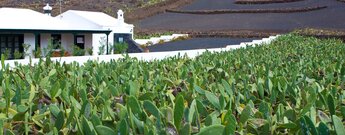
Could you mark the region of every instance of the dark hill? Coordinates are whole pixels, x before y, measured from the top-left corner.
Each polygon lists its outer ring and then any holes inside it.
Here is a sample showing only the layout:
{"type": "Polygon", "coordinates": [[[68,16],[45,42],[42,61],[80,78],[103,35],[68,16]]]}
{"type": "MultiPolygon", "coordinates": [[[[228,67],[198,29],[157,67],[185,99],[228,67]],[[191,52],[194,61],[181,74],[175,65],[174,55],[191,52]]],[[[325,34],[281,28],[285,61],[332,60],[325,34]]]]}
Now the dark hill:
{"type": "MultiPolygon", "coordinates": [[[[115,16],[118,9],[122,9],[127,13],[126,17],[128,22],[136,22],[137,20],[145,18],[163,12],[167,9],[173,9],[183,5],[190,4],[193,0],[62,0],[61,12],[68,10],[79,10],[94,11],[98,11],[106,13],[110,15],[115,16]]],[[[27,8],[42,12],[44,7],[47,2],[53,7],[52,15],[58,15],[60,11],[59,0],[0,0],[0,7],[8,7],[27,8]]]]}
{"type": "MultiPolygon", "coordinates": [[[[79,10],[99,11],[106,12],[106,13],[114,15],[119,8],[123,9],[127,11],[133,10],[146,5],[150,5],[150,4],[149,0],[63,0],[62,3],[62,12],[63,12],[70,9],[79,10]]],[[[55,15],[59,14],[59,0],[1,0],[0,2],[0,6],[3,7],[17,7],[28,8],[36,10],[41,12],[45,4],[48,3],[53,7],[53,14],[55,15]]]]}

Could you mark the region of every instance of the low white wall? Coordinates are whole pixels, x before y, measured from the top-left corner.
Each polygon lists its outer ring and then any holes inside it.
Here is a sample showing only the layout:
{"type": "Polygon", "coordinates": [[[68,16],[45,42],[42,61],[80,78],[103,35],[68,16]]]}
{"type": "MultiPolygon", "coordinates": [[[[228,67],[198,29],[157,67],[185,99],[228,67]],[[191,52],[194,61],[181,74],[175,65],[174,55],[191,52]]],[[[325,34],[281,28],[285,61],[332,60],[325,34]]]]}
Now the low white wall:
{"type": "MultiPolygon", "coordinates": [[[[214,52],[228,51],[231,50],[240,48],[244,48],[248,46],[254,46],[258,45],[262,43],[269,43],[273,40],[279,36],[279,35],[275,36],[271,36],[270,38],[264,38],[261,40],[256,40],[252,42],[248,42],[243,44],[237,45],[229,45],[224,48],[206,49],[189,50],[181,51],[160,52],[142,53],[137,53],[127,54],[132,58],[137,58],[138,60],[149,61],[156,60],[160,60],[164,59],[168,57],[178,56],[178,55],[182,56],[186,55],[190,58],[194,58],[199,55],[207,51],[214,52]]],[[[118,55],[111,55],[89,56],[68,57],[52,58],[52,61],[57,61],[61,62],[70,63],[76,62],[80,64],[82,64],[88,61],[88,60],[92,60],[100,62],[109,62],[110,60],[114,60],[119,59],[125,57],[121,54],[116,54],[118,55]]],[[[26,65],[30,64],[30,60],[6,60],[4,63],[12,68],[15,67],[15,63],[26,65]]],[[[31,61],[31,65],[37,64],[39,61],[39,59],[32,59],[31,61]]]]}
{"type": "Polygon", "coordinates": [[[159,43],[160,40],[163,40],[164,42],[168,42],[174,39],[180,37],[184,37],[189,35],[187,34],[174,34],[170,35],[165,35],[158,37],[153,37],[149,39],[135,39],[134,41],[140,45],[144,45],[150,42],[153,44],[155,44],[159,43]]]}
{"type": "Polygon", "coordinates": [[[93,56],[97,56],[99,52],[99,48],[101,45],[103,41],[102,40],[103,38],[104,42],[103,44],[106,44],[106,40],[107,36],[106,34],[92,34],[92,44],[93,52],[93,56]]]}

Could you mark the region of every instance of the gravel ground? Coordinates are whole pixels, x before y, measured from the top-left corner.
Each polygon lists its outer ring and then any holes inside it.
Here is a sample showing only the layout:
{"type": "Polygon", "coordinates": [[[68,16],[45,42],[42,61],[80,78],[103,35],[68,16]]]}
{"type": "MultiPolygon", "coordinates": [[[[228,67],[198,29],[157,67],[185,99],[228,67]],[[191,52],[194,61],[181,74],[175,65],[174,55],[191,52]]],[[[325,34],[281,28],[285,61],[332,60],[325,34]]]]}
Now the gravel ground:
{"type": "Polygon", "coordinates": [[[345,4],[334,0],[307,0],[298,2],[257,5],[236,5],[231,3],[235,0],[219,0],[210,2],[209,0],[197,0],[193,3],[180,9],[187,10],[218,9],[223,9],[226,7],[245,7],[246,9],[249,7],[254,7],[272,6],[277,7],[288,8],[290,7],[281,5],[293,5],[297,6],[298,4],[306,6],[305,3],[311,3],[316,4],[318,3],[327,5],[329,7],[321,10],[299,13],[261,13],[263,14],[251,13],[225,14],[207,15],[199,15],[175,13],[165,13],[144,19],[137,24],[139,28],[155,30],[197,31],[238,30],[250,30],[273,31],[289,31],[298,28],[317,28],[330,29],[345,30],[345,4]]]}
{"type": "Polygon", "coordinates": [[[199,49],[203,49],[218,48],[225,47],[228,45],[234,45],[239,44],[242,42],[250,42],[253,40],[255,40],[255,38],[194,38],[190,39],[181,41],[170,42],[162,44],[159,44],[151,46],[148,47],[151,53],[152,52],[156,52],[171,51],[186,50],[199,49]]]}

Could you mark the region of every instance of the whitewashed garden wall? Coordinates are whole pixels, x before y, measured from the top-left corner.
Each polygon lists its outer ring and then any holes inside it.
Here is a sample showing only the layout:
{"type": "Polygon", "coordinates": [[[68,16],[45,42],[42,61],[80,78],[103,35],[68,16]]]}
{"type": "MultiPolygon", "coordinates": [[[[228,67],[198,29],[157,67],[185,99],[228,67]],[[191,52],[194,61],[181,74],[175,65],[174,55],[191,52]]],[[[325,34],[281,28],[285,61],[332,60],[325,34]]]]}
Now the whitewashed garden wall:
{"type": "MultiPolygon", "coordinates": [[[[260,40],[254,40],[251,42],[244,42],[238,45],[229,45],[224,48],[206,49],[189,50],[181,51],[160,52],[142,53],[137,53],[127,54],[132,58],[137,58],[138,60],[149,61],[156,60],[160,60],[169,57],[178,56],[178,55],[182,56],[186,55],[190,58],[194,58],[199,55],[207,51],[214,52],[228,51],[231,50],[240,48],[244,48],[248,46],[252,46],[259,45],[265,43],[269,43],[273,40],[279,36],[279,35],[275,36],[272,36],[268,38],[264,38],[260,40]]],[[[70,63],[76,62],[80,64],[84,64],[86,62],[90,60],[102,62],[108,62],[112,60],[115,60],[126,57],[122,54],[118,54],[114,55],[110,55],[88,56],[66,57],[60,57],[52,58],[51,57],[52,61],[57,61],[61,62],[70,63]]],[[[6,60],[4,65],[8,65],[12,68],[16,66],[16,64],[27,65],[31,64],[32,65],[39,63],[39,59],[25,59],[21,60],[6,60]]]]}

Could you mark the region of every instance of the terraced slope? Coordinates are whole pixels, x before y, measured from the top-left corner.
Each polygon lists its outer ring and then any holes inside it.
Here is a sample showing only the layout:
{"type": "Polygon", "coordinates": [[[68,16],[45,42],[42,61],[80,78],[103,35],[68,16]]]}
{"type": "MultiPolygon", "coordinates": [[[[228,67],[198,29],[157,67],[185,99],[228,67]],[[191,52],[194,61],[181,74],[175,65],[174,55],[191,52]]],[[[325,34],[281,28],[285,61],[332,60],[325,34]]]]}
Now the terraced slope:
{"type": "MultiPolygon", "coordinates": [[[[110,14],[115,14],[118,8],[119,9],[134,9],[143,6],[146,2],[139,0],[140,1],[128,0],[79,0],[63,0],[62,7],[62,11],[68,10],[69,9],[82,10],[97,11],[101,11],[106,12],[110,14]]],[[[46,3],[48,3],[53,6],[53,13],[54,15],[59,14],[59,4],[58,0],[47,0],[43,1],[31,0],[2,0],[4,1],[0,1],[0,8],[1,6],[12,7],[20,7],[33,9],[41,12],[43,7],[46,3]]]]}
{"type": "Polygon", "coordinates": [[[290,8],[314,6],[327,6],[327,8],[318,10],[300,13],[232,13],[205,15],[198,15],[178,13],[167,13],[161,14],[142,20],[138,24],[141,29],[148,29],[153,31],[164,30],[172,30],[189,32],[192,31],[224,31],[241,30],[264,31],[268,32],[275,31],[285,32],[300,28],[319,28],[332,29],[345,30],[345,26],[343,22],[345,18],[345,4],[335,0],[307,0],[289,3],[260,4],[250,5],[234,4],[235,0],[219,0],[211,2],[207,0],[197,0],[193,3],[180,8],[180,10],[192,11],[197,10],[211,10],[234,9],[238,10],[247,9],[271,9],[290,8]]]}
{"type": "MultiPolygon", "coordinates": [[[[126,15],[125,16],[127,22],[131,23],[144,18],[164,12],[167,9],[172,9],[177,8],[184,5],[192,2],[192,0],[63,0],[61,12],[72,9],[77,10],[97,11],[104,12],[112,16],[116,17],[116,13],[118,9],[125,10],[126,15]]],[[[0,7],[16,7],[27,8],[42,12],[42,8],[48,3],[53,7],[53,15],[59,15],[60,11],[59,1],[57,0],[35,1],[37,0],[4,0],[0,2],[0,7]]]]}

